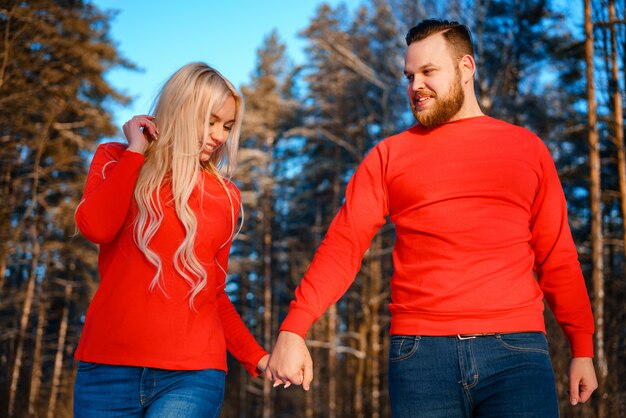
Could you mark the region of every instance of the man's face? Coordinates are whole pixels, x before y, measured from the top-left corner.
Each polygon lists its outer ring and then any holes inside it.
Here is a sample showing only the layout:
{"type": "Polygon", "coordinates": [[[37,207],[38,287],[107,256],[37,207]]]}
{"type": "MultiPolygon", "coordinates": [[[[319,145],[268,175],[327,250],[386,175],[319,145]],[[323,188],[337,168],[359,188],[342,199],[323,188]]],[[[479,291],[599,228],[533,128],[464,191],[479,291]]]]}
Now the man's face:
{"type": "Polygon", "coordinates": [[[408,46],[405,58],[405,67],[404,71],[407,81],[407,92],[411,108],[415,117],[421,126],[430,129],[444,123],[458,119],[458,115],[463,105],[465,97],[462,85],[461,75],[457,61],[452,55],[446,41],[441,34],[435,34],[423,40],[415,42],[408,46]]]}

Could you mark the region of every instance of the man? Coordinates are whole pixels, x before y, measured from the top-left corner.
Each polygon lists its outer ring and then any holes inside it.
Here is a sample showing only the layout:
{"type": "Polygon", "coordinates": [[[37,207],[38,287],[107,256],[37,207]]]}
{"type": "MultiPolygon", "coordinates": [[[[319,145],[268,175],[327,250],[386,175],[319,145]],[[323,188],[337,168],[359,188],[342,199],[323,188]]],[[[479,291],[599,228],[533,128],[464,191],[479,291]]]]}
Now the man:
{"type": "Polygon", "coordinates": [[[419,125],[380,142],[365,158],[348,184],[345,203],[332,223],[299,287],[281,329],[266,372],[267,376],[287,384],[301,384],[308,391],[312,377],[312,361],[304,341],[308,329],[350,286],[373,236],[388,216],[396,227],[391,310],[392,316],[389,361],[389,390],[393,417],[558,417],[558,402],[545,334],[542,298],[546,299],[570,344],[572,357],[569,374],[571,404],[587,401],[597,385],[593,364],[593,320],[589,300],[568,223],[566,203],[552,158],[542,141],[528,130],[483,115],[474,93],[475,62],[469,30],[456,22],[425,20],[408,32],[404,71],[410,105],[419,125]]]}

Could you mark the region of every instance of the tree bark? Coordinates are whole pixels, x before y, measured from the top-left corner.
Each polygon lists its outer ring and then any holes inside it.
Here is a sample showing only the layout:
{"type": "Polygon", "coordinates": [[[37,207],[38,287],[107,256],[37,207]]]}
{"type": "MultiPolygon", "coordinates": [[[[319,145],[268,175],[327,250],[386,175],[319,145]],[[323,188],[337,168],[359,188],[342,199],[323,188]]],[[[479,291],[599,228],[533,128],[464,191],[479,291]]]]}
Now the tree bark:
{"type": "Polygon", "coordinates": [[[371,382],[372,404],[372,418],[380,418],[380,389],[381,385],[380,374],[380,362],[381,348],[380,335],[381,331],[379,314],[380,304],[380,295],[382,291],[382,275],[383,275],[380,256],[379,254],[382,247],[382,237],[379,235],[374,239],[371,250],[374,255],[370,264],[371,278],[371,282],[369,296],[369,304],[371,313],[372,323],[370,336],[371,358],[371,370],[372,378],[371,382]]]}
{"type": "Polygon", "coordinates": [[[42,361],[43,337],[46,320],[46,311],[44,302],[40,296],[39,303],[37,328],[35,342],[33,363],[30,387],[28,409],[29,416],[37,416],[39,393],[42,375],[42,361]]]}
{"type": "Polygon", "coordinates": [[[19,380],[24,348],[24,340],[26,336],[26,332],[32,307],[34,293],[35,293],[37,271],[41,250],[38,238],[36,225],[32,224],[30,228],[30,233],[32,240],[32,252],[31,269],[24,296],[23,307],[20,322],[19,332],[17,338],[17,343],[12,371],[9,395],[8,414],[9,418],[15,415],[15,403],[17,395],[17,388],[19,380]]]}
{"type": "MultiPolygon", "coordinates": [[[[622,219],[626,221],[626,160],[624,146],[624,131],[622,99],[620,90],[618,73],[619,71],[617,47],[615,1],[609,0],[609,25],[611,45],[610,57],[611,61],[611,73],[610,90],[612,97],[614,116],[612,119],[613,123],[614,140],[616,146],[620,192],[621,192],[621,202],[622,219]]],[[[626,222],[622,221],[622,232],[624,259],[626,261],[626,222]]]]}
{"type": "Polygon", "coordinates": [[[601,201],[600,157],[595,84],[594,79],[594,41],[591,0],[584,0],[585,43],[588,113],[588,135],[589,149],[590,183],[591,231],[592,257],[593,308],[595,320],[596,359],[598,370],[599,395],[597,404],[598,418],[606,418],[606,399],[605,394],[606,388],[607,364],[604,349],[604,275],[603,242],[601,201]]]}
{"type": "Polygon", "coordinates": [[[329,307],[327,315],[328,317],[328,339],[329,343],[328,358],[328,418],[337,418],[337,380],[336,371],[338,370],[337,365],[337,308],[335,303],[329,307]]]}
{"type": "MultiPolygon", "coordinates": [[[[248,396],[248,372],[242,367],[240,367],[239,388],[239,418],[246,418],[247,414],[248,396]]],[[[239,308],[241,317],[245,321],[248,304],[247,305],[248,284],[249,282],[248,273],[242,271],[241,275],[240,292],[240,304],[239,308]]]]}
{"type": "Polygon", "coordinates": [[[62,315],[57,344],[57,348],[52,379],[52,384],[50,396],[50,400],[48,405],[47,418],[54,418],[55,413],[63,366],[63,355],[65,348],[65,344],[68,326],[69,308],[72,290],[72,286],[69,284],[65,284],[65,304],[62,315]]]}
{"type": "MultiPolygon", "coordinates": [[[[274,138],[271,136],[267,138],[266,149],[265,183],[263,189],[263,237],[264,293],[264,339],[265,347],[270,347],[272,343],[272,273],[272,220],[273,216],[272,199],[272,182],[271,169],[274,138]]],[[[272,418],[272,403],[271,394],[272,386],[270,381],[265,379],[263,387],[263,418],[272,418]]]]}

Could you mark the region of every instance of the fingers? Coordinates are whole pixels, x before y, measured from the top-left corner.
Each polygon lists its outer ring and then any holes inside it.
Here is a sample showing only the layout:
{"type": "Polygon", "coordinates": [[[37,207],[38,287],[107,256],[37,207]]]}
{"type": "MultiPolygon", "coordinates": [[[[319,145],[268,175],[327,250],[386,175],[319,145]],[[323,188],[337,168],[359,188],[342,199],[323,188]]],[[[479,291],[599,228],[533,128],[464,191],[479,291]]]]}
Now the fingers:
{"type": "Polygon", "coordinates": [[[304,390],[309,390],[312,377],[312,360],[304,340],[300,335],[285,331],[280,332],[273,351],[270,357],[266,373],[266,377],[271,378],[275,383],[275,387],[281,384],[286,388],[292,385],[303,385],[304,390]]]}
{"type": "Polygon", "coordinates": [[[159,133],[158,128],[156,124],[156,118],[150,115],[135,115],[131,120],[127,122],[127,124],[133,122],[135,126],[141,129],[144,135],[147,134],[155,140],[158,139],[158,135],[159,133]]]}
{"type": "Polygon", "coordinates": [[[591,396],[595,388],[591,388],[586,385],[582,385],[580,386],[579,395],[579,399],[581,403],[585,403],[591,396]]]}
{"type": "Polygon", "coordinates": [[[282,379],[274,376],[269,367],[263,373],[265,378],[270,381],[273,381],[273,387],[275,388],[281,385],[284,385],[284,388],[291,386],[291,382],[282,379]]]}
{"type": "Polygon", "coordinates": [[[573,358],[570,364],[570,382],[569,386],[570,392],[570,401],[571,405],[576,405],[587,401],[598,386],[592,359],[590,358],[573,358]]]}
{"type": "Polygon", "coordinates": [[[305,391],[309,391],[311,383],[313,379],[313,363],[310,354],[305,362],[303,370],[302,369],[301,383],[305,391]]]}
{"type": "Polygon", "coordinates": [[[301,370],[295,374],[290,375],[281,377],[274,375],[272,379],[269,379],[274,381],[273,387],[277,387],[284,384],[284,388],[288,388],[289,386],[294,385],[299,386],[303,384],[303,371],[301,370]]]}
{"type": "Polygon", "coordinates": [[[281,385],[282,384],[284,384],[284,387],[285,389],[292,385],[290,381],[286,381],[286,382],[280,379],[276,379],[274,382],[273,387],[275,388],[281,385]]]}
{"type": "Polygon", "coordinates": [[[577,405],[579,401],[579,386],[578,382],[574,382],[572,379],[570,382],[570,401],[571,405],[577,405]]]}
{"type": "Polygon", "coordinates": [[[157,140],[159,132],[154,117],[150,115],[136,115],[123,125],[123,130],[129,145],[128,149],[137,152],[144,153],[149,143],[154,140],[157,140]]]}

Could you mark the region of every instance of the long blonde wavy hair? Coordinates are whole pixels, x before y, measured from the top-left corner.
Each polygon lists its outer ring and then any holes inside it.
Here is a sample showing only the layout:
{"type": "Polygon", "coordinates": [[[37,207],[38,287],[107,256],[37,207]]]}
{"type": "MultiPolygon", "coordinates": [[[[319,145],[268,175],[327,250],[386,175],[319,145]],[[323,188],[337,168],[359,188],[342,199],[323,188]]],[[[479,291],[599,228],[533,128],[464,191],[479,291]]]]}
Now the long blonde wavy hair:
{"type": "MultiPolygon", "coordinates": [[[[157,270],[150,286],[151,291],[158,287],[167,295],[162,276],[162,259],[149,245],[163,221],[163,203],[158,190],[166,183],[171,184],[172,198],[176,213],[185,230],[185,236],[174,256],[174,265],[176,270],[190,286],[189,299],[190,308],[194,309],[194,299],[207,284],[207,273],[194,252],[198,222],[188,203],[191,194],[198,184],[202,170],[206,171],[220,182],[227,195],[231,205],[232,233],[222,248],[233,238],[236,222],[234,197],[226,183],[234,171],[243,111],[243,100],[231,83],[217,71],[204,63],[191,63],[181,68],[166,81],[155,101],[152,112],[159,129],[159,137],[149,145],[134,191],[134,196],[138,206],[138,212],[134,229],[134,239],[138,247],[157,270]],[[229,97],[233,97],[236,104],[235,122],[225,143],[213,152],[209,160],[203,163],[199,159],[203,140],[208,133],[211,114],[221,108],[229,97]],[[224,175],[219,171],[223,167],[224,175]]],[[[225,272],[215,258],[216,264],[225,272]]]]}

